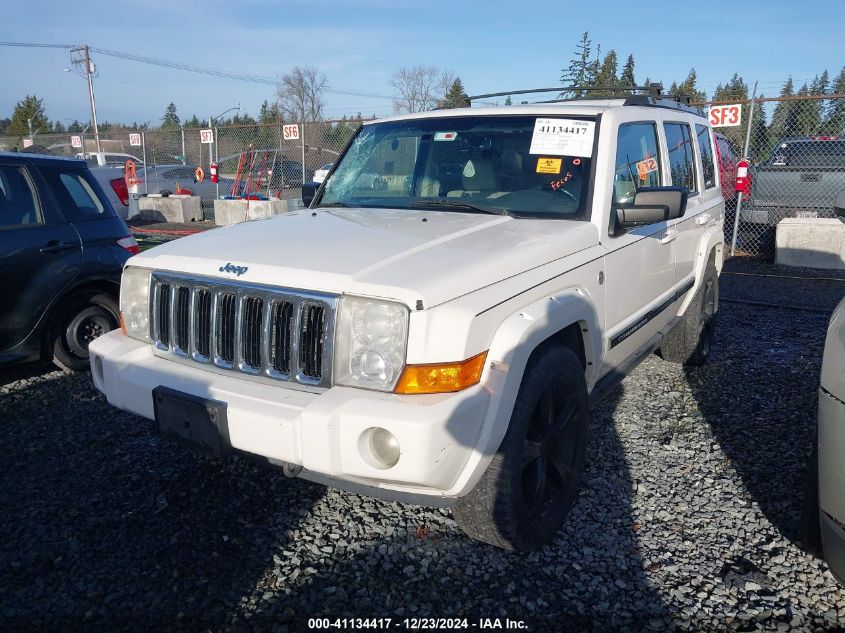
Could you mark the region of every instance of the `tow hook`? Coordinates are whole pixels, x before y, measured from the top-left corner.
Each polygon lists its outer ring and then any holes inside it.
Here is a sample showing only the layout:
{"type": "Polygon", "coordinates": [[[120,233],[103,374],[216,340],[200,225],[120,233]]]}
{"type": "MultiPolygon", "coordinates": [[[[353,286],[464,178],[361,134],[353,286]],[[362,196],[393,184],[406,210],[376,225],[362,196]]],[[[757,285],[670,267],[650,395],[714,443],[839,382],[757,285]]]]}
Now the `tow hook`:
{"type": "Polygon", "coordinates": [[[283,474],[289,478],[293,478],[297,477],[302,470],[303,466],[286,462],[282,462],[281,465],[283,474]]]}

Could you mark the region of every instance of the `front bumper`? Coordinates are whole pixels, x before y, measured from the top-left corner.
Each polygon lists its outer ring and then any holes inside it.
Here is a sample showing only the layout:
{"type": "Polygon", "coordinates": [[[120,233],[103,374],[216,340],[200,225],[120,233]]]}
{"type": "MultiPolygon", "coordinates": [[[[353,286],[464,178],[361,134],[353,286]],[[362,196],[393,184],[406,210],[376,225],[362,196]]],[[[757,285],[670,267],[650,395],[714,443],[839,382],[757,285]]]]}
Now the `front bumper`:
{"type": "Polygon", "coordinates": [[[822,388],[819,392],[819,494],[821,530],[824,555],[832,572],[840,581],[845,581],[845,504],[845,405],[822,388]]]}
{"type": "Polygon", "coordinates": [[[154,355],[151,345],[127,337],[117,330],[95,340],[89,348],[94,383],[112,405],[153,421],[154,417],[152,390],[160,386],[227,403],[230,442],[235,449],[303,466],[302,477],[389,498],[439,505],[468,492],[467,482],[474,479],[466,470],[480,467],[477,451],[491,394],[480,384],[455,394],[407,396],[336,386],[318,394],[250,381],[240,375],[225,376],[154,355]],[[371,427],[384,427],[396,436],[402,453],[397,464],[389,468],[377,467],[362,436],[371,427]]]}

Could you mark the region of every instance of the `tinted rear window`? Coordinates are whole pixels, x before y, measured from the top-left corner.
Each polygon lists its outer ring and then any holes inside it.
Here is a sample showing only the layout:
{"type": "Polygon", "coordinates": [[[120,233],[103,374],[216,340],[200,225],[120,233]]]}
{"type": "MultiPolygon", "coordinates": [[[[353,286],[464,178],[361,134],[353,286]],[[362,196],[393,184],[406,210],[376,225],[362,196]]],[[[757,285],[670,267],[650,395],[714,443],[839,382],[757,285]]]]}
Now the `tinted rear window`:
{"type": "Polygon", "coordinates": [[[76,221],[114,216],[114,212],[107,200],[102,195],[96,182],[88,170],[70,169],[55,167],[41,167],[40,171],[47,182],[62,211],[69,220],[76,221]]]}
{"type": "Polygon", "coordinates": [[[773,153],[771,164],[778,166],[797,167],[833,167],[840,168],[845,167],[845,141],[835,141],[820,140],[812,141],[785,142],[775,149],[773,153]]]}

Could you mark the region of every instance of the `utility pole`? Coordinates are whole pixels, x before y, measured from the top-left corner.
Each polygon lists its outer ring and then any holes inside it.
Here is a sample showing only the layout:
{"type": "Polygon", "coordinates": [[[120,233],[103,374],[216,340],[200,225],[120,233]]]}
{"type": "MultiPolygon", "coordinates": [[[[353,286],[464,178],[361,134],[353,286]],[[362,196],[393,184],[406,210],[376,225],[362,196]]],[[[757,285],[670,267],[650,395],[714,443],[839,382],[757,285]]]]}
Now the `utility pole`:
{"type": "Polygon", "coordinates": [[[95,71],[93,63],[90,58],[90,52],[88,44],[79,47],[71,49],[72,59],[72,63],[83,66],[87,80],[92,122],[95,138],[97,152],[99,153],[101,149],[96,112],[95,100],[93,86],[93,75],[95,71]],[[73,57],[74,52],[78,57],[73,57]]]}

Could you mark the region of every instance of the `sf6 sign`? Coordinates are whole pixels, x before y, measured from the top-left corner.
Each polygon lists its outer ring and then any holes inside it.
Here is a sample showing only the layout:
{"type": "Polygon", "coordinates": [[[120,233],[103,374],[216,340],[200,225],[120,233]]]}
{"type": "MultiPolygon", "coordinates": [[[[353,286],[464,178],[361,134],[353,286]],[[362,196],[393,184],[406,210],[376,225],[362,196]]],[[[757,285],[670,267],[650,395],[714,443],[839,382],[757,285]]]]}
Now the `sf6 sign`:
{"type": "Polygon", "coordinates": [[[283,138],[286,140],[298,140],[300,137],[299,130],[299,126],[296,124],[283,125],[283,138]]]}
{"type": "Polygon", "coordinates": [[[726,127],[739,126],[741,123],[741,104],[735,105],[725,105],[711,106],[709,110],[709,120],[712,127],[726,127]]]}

